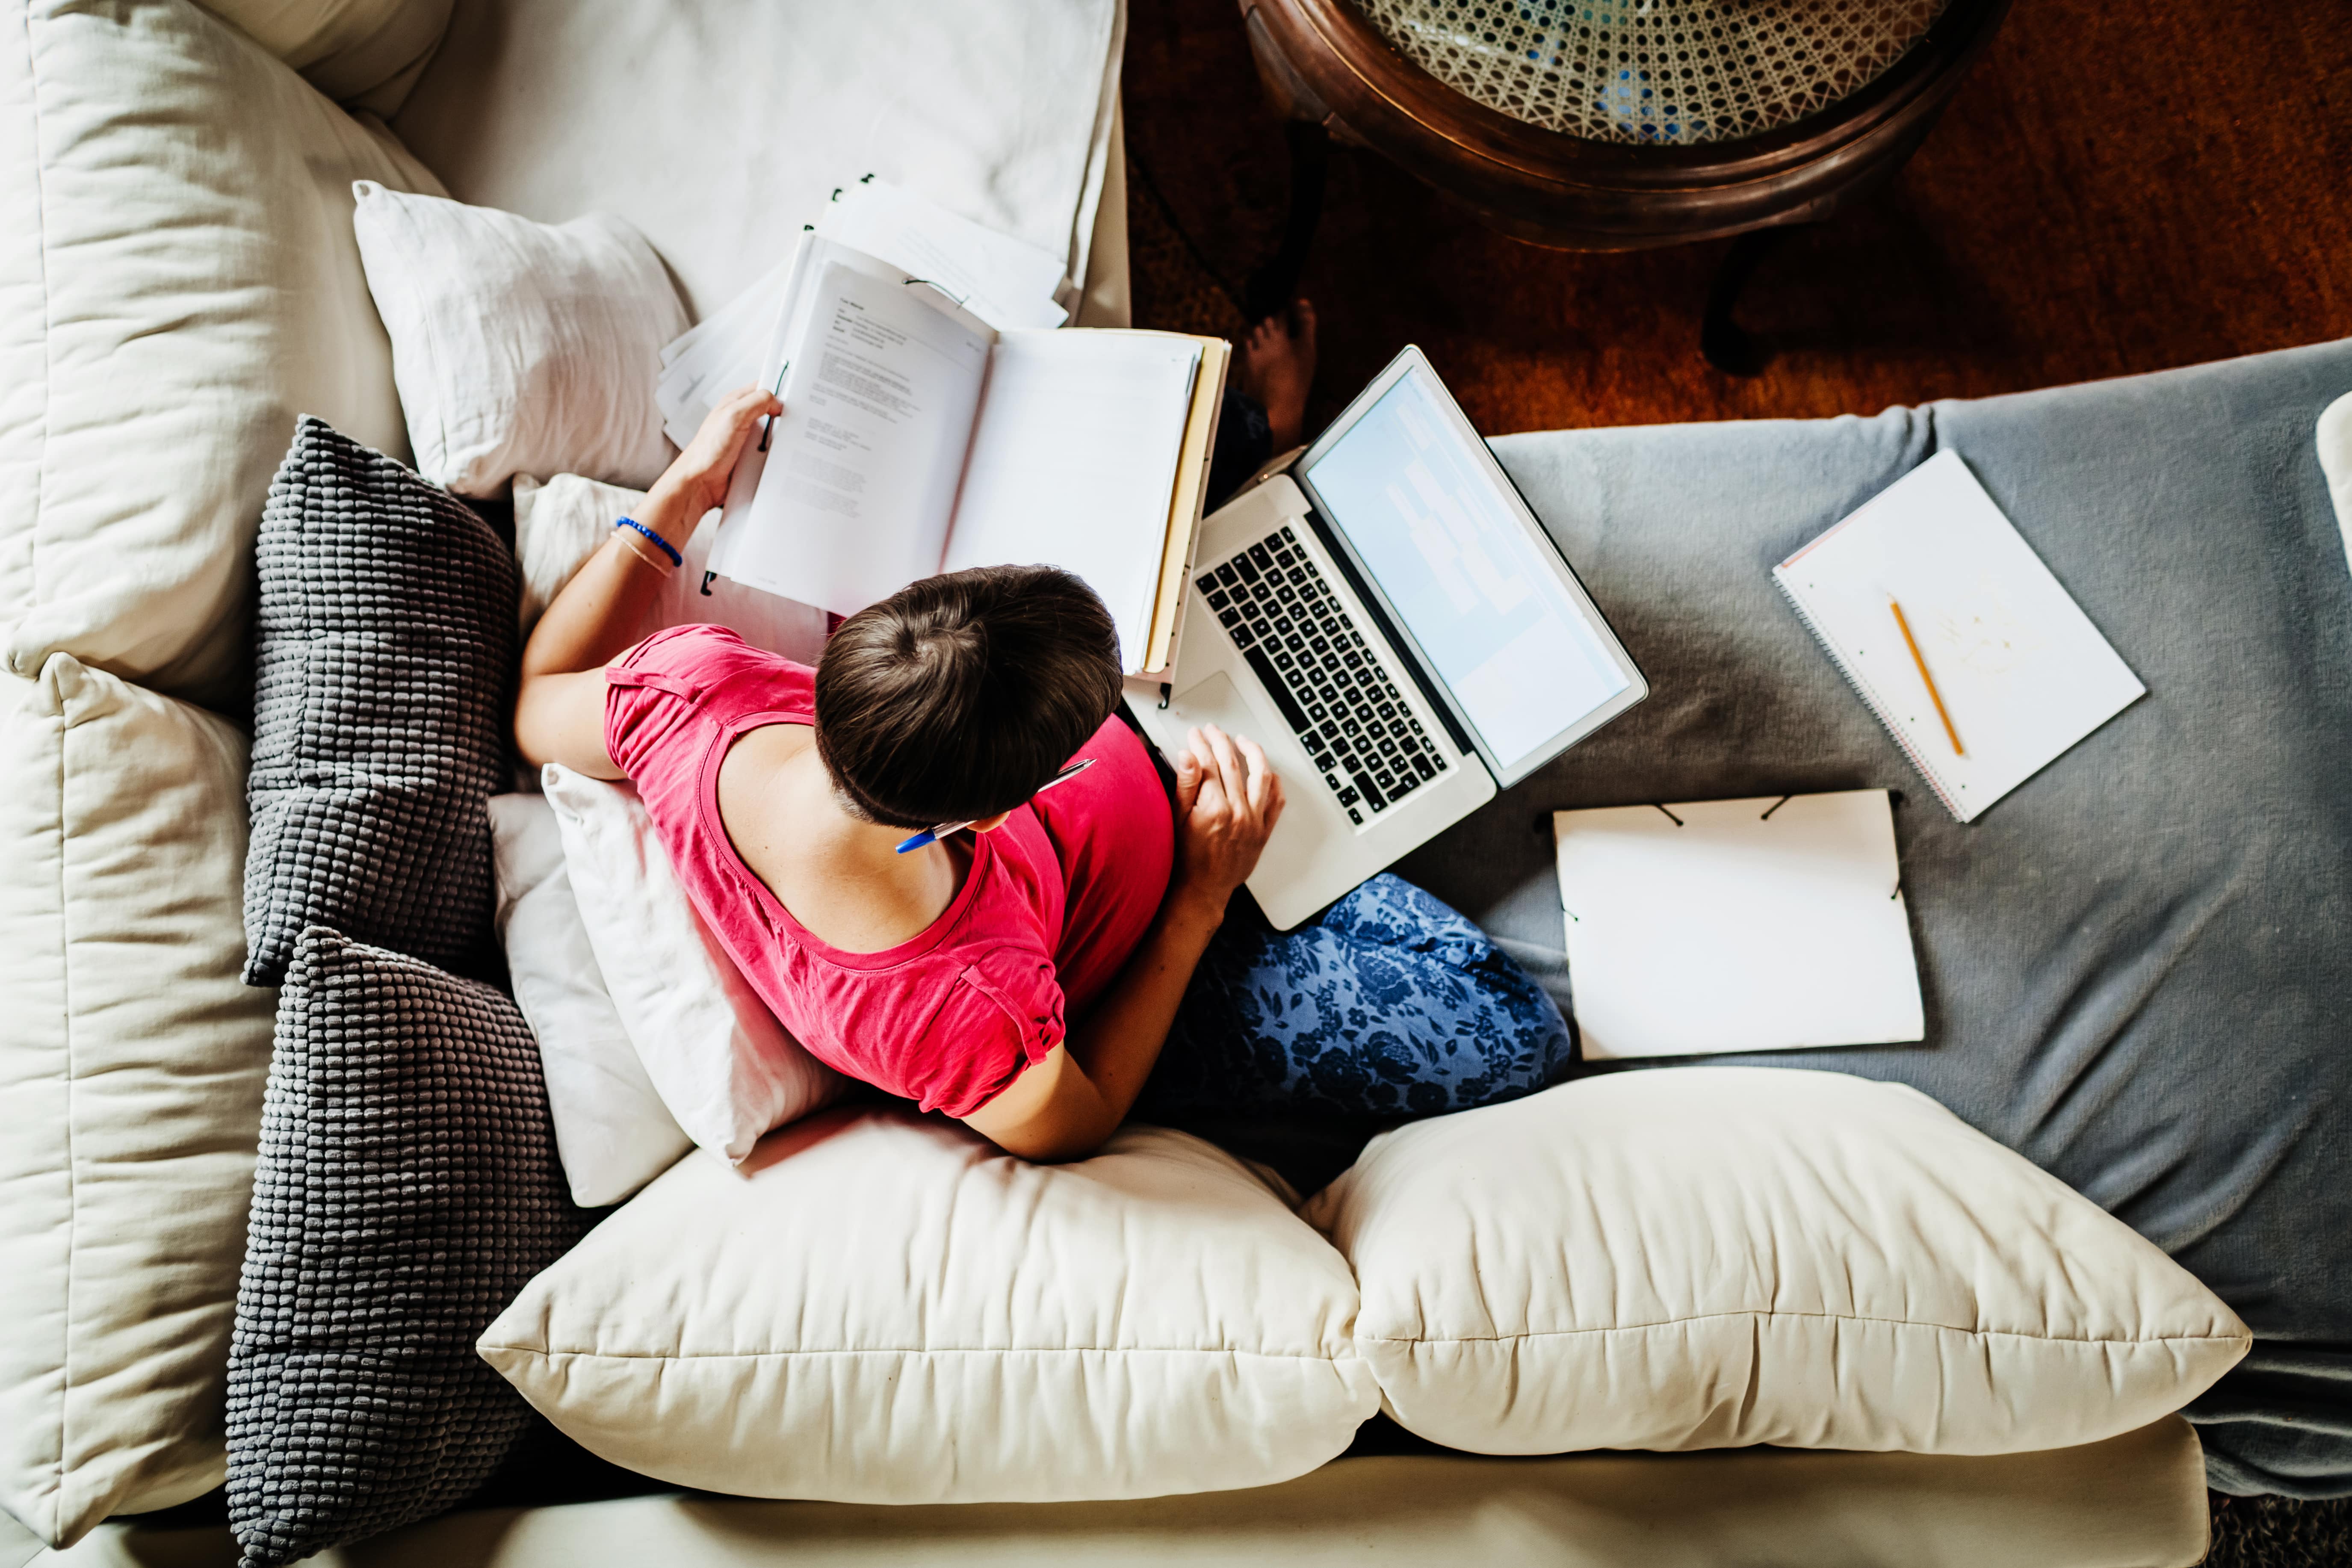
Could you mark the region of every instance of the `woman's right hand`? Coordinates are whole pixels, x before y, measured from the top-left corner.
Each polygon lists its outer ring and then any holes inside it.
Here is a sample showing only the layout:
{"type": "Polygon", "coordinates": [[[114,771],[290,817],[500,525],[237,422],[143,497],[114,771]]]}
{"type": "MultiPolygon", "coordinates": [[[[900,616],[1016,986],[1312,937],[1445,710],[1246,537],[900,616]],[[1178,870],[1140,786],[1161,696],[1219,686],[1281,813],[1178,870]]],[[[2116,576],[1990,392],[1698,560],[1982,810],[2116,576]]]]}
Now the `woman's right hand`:
{"type": "Polygon", "coordinates": [[[1231,894],[1253,871],[1285,805],[1281,783],[1256,743],[1208,724],[1188,731],[1189,750],[1171,759],[1176,776],[1179,861],[1171,893],[1198,901],[1205,910],[1220,920],[1231,894]]]}
{"type": "Polygon", "coordinates": [[[681,547],[707,511],[724,505],[734,471],[761,419],[782,416],[782,403],[761,387],[747,386],[728,395],[714,405],[692,438],[648,492],[645,522],[681,547]]]}

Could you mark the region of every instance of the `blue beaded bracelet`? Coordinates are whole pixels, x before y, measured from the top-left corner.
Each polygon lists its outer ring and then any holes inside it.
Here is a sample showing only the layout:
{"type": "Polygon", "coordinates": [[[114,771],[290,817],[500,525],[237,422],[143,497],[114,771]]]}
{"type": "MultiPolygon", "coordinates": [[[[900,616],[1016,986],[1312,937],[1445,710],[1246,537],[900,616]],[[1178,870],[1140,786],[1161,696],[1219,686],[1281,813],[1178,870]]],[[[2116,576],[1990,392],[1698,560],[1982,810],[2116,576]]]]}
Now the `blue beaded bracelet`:
{"type": "Polygon", "coordinates": [[[632,529],[655,543],[671,561],[674,567],[682,567],[683,558],[680,552],[656,532],[635,520],[624,516],[616,521],[615,526],[632,529]]]}

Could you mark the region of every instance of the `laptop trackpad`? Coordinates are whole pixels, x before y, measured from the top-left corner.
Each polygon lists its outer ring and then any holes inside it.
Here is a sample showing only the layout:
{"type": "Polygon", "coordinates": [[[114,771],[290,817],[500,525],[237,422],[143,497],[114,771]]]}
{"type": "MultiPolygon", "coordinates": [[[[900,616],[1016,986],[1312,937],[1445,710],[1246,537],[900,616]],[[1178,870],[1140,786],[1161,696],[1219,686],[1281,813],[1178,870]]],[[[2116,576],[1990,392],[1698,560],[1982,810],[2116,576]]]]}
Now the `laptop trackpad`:
{"type": "Polygon", "coordinates": [[[1244,735],[1265,747],[1276,739],[1267,723],[1250,704],[1224,672],[1220,671],[1189,688],[1171,701],[1170,715],[1185,727],[1213,723],[1231,734],[1244,735]]]}

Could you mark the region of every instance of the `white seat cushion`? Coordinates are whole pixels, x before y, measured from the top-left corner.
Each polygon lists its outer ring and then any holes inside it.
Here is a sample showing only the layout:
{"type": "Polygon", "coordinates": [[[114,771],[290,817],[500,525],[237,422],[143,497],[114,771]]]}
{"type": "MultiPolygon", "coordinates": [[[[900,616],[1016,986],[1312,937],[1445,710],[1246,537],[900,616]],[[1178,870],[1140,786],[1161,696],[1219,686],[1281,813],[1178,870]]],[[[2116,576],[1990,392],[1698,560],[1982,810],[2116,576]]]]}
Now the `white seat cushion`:
{"type": "Polygon", "coordinates": [[[457,8],[448,37],[394,122],[401,135],[460,199],[557,224],[594,211],[618,215],[645,235],[675,274],[693,315],[709,315],[782,260],[835,187],[871,172],[968,217],[1068,258],[1071,278],[1086,278],[1097,209],[1107,177],[1126,11],[1118,0],[1002,0],[960,5],[911,0],[471,0],[457,8]]]}
{"type": "Polygon", "coordinates": [[[54,650],[176,694],[216,701],[232,695],[247,650],[252,544],[268,481],[304,411],[396,458],[407,454],[387,342],[367,294],[351,223],[354,179],[431,191],[435,181],[383,131],[365,128],[244,35],[181,0],[12,0],[0,61],[0,113],[8,155],[0,161],[0,623],[8,669],[30,679],[54,650]]]}
{"type": "Polygon", "coordinates": [[[1789,1069],[1707,1068],[1618,1073],[1387,1133],[1306,1210],[1355,1266],[1364,1300],[1355,1338],[1397,1420],[1433,1441],[1483,1453],[1538,1453],[1595,1448],[1689,1449],[1755,1444],[1953,1454],[2004,1453],[2086,1444],[2146,1424],[2191,1401],[2246,1352],[2249,1331],[2214,1294],[2119,1221],[1914,1090],[1840,1074],[1789,1069]]]}
{"type": "Polygon", "coordinates": [[[605,1458],[679,1484],[750,1496],[899,1503],[1123,1498],[1254,1486],[1301,1475],[1340,1452],[1378,1399],[1348,1340],[1357,1291],[1340,1258],[1239,1161],[1186,1134],[1130,1125],[1092,1159],[1056,1167],[1014,1160],[954,1122],[894,1110],[842,1109],[772,1134],[740,1169],[698,1153],[680,1162],[531,1283],[481,1339],[480,1352],[563,1431],[605,1458]]]}
{"type": "MultiPolygon", "coordinates": [[[[2189,1568],[2207,1560],[2210,1518],[2199,1437],[2184,1419],[2170,1417],[2129,1435],[2074,1449],[1995,1458],[1743,1449],[1703,1455],[1587,1455],[1503,1462],[1438,1453],[1348,1457],[1287,1483],[1216,1495],[1057,1505],[926,1509],[824,1503],[782,1504],[674,1493],[495,1512],[463,1510],[314,1561],[310,1568],[2189,1568]]],[[[47,1568],[233,1568],[238,1552],[226,1529],[175,1531],[159,1550],[156,1533],[127,1521],[108,1525],[75,1553],[38,1561],[47,1568]]],[[[0,1519],[0,1563],[12,1559],[0,1519]]]]}
{"type": "Polygon", "coordinates": [[[226,721],[55,655],[33,683],[0,676],[0,1506],[52,1542],[70,1542],[110,1512],[166,1507],[203,1493],[222,1480],[224,1379],[271,1037],[275,994],[240,983],[247,740],[226,721]]]}

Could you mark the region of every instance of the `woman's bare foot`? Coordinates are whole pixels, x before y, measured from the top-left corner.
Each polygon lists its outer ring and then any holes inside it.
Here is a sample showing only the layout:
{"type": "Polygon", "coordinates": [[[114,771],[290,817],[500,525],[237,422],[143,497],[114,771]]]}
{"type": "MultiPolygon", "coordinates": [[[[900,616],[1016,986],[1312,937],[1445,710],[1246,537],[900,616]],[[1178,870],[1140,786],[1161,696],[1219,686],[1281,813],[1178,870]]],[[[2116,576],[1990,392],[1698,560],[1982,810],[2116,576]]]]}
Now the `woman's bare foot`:
{"type": "Polygon", "coordinates": [[[1317,355],[1317,321],[1311,302],[1300,298],[1286,310],[1258,322],[1246,335],[1239,350],[1238,383],[1241,390],[1259,402],[1265,410],[1271,430],[1273,450],[1279,455],[1301,444],[1306,408],[1315,373],[1317,355]]]}

